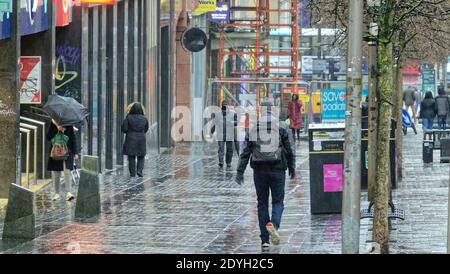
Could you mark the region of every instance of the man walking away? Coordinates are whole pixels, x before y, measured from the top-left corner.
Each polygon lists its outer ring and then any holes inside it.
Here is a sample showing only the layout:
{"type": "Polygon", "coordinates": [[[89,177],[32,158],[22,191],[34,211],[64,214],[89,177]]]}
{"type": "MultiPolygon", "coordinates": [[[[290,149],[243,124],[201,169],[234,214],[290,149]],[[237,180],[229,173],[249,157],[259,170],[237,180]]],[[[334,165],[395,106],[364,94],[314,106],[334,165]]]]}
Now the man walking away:
{"type": "Polygon", "coordinates": [[[412,87],[410,86],[404,91],[403,96],[403,100],[405,104],[406,108],[406,111],[409,111],[410,108],[413,114],[413,119],[415,123],[416,121],[416,115],[415,111],[414,104],[416,100],[415,95],[415,89],[412,87]]]}
{"type": "Polygon", "coordinates": [[[261,117],[256,126],[251,129],[250,134],[245,138],[247,139],[246,146],[241,154],[237,170],[235,181],[239,184],[243,183],[245,170],[250,159],[251,159],[251,166],[254,171],[254,182],[256,190],[258,205],[258,216],[262,246],[263,251],[270,249],[270,240],[274,245],[278,245],[280,241],[280,237],[278,233],[284,208],[285,185],[286,169],[288,169],[291,178],[295,178],[295,156],[292,149],[293,144],[289,140],[288,130],[284,123],[280,123],[278,117],[274,117],[270,110],[272,103],[262,103],[261,117]],[[272,199],[272,216],[269,215],[269,193],[271,193],[272,199]]]}
{"type": "Polygon", "coordinates": [[[427,134],[428,136],[430,141],[431,139],[431,132],[433,128],[434,119],[436,115],[436,103],[434,98],[433,97],[432,92],[428,91],[429,92],[426,92],[424,100],[422,100],[420,110],[421,108],[420,114],[420,118],[422,118],[422,123],[424,134],[424,139],[425,141],[427,134]]]}
{"type": "Polygon", "coordinates": [[[237,115],[235,112],[230,110],[228,106],[228,103],[224,100],[221,107],[221,112],[211,114],[214,121],[214,125],[211,132],[213,134],[217,129],[217,138],[219,149],[218,148],[219,164],[220,168],[222,168],[224,163],[225,149],[226,144],[226,160],[227,168],[231,168],[231,164],[233,155],[233,151],[234,143],[236,139],[237,115]]]}
{"type": "Polygon", "coordinates": [[[436,104],[436,110],[438,121],[438,126],[440,130],[445,130],[446,128],[446,123],[447,115],[449,114],[450,106],[449,98],[445,93],[444,89],[441,87],[439,87],[438,92],[439,96],[435,98],[436,104]]]}

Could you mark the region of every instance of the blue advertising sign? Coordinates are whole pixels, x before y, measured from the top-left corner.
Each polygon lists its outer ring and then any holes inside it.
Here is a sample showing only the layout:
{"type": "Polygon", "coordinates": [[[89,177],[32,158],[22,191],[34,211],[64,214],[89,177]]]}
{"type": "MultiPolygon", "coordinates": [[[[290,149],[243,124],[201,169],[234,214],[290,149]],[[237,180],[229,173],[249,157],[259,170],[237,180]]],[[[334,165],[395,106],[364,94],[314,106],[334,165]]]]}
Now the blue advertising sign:
{"type": "Polygon", "coordinates": [[[422,69],[422,88],[423,92],[431,91],[434,95],[436,90],[435,75],[435,70],[433,69],[422,69]]]}
{"type": "Polygon", "coordinates": [[[49,14],[47,8],[47,4],[48,0],[20,0],[21,2],[20,21],[21,25],[20,30],[22,35],[27,35],[47,30],[49,27],[49,14]]]}
{"type": "Polygon", "coordinates": [[[11,32],[10,15],[8,12],[0,12],[0,40],[8,38],[11,36],[11,32]]]}
{"type": "Polygon", "coordinates": [[[217,2],[216,12],[210,12],[208,16],[208,20],[211,22],[220,23],[228,23],[230,20],[230,7],[228,2],[217,2]]]}
{"type": "Polygon", "coordinates": [[[336,89],[332,90],[322,90],[322,122],[338,122],[345,121],[345,117],[346,101],[345,99],[346,95],[346,89],[336,89]]]}

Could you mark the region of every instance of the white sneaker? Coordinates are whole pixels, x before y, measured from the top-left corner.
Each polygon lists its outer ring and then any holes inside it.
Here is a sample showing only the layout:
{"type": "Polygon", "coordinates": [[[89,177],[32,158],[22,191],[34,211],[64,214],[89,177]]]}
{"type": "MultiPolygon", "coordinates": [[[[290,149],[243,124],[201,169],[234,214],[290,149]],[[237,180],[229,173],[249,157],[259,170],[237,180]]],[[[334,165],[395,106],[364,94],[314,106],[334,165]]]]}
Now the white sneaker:
{"type": "Polygon", "coordinates": [[[75,197],[72,193],[68,192],[67,192],[66,196],[66,200],[69,201],[73,201],[71,200],[75,199],[75,197]]]}
{"type": "Polygon", "coordinates": [[[275,245],[279,245],[280,241],[280,237],[278,232],[274,226],[270,221],[266,226],[266,228],[268,231],[270,235],[271,242],[275,245]]]}
{"type": "Polygon", "coordinates": [[[60,198],[60,196],[57,192],[52,198],[53,201],[59,200],[60,198]]]}

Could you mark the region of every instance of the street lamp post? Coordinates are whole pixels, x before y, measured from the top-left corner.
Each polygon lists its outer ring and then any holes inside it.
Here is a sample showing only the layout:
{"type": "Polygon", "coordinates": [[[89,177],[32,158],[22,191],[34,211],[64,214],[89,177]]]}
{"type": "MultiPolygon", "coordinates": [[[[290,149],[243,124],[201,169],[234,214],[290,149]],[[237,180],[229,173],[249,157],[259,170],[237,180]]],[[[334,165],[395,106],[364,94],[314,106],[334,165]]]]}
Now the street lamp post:
{"type": "Polygon", "coordinates": [[[347,254],[355,254],[359,253],[360,222],[360,201],[361,179],[361,107],[362,75],[362,59],[363,19],[363,1],[357,0],[350,0],[349,4],[350,10],[348,44],[347,77],[347,83],[345,143],[344,168],[345,180],[343,192],[342,223],[342,253],[347,254]]]}

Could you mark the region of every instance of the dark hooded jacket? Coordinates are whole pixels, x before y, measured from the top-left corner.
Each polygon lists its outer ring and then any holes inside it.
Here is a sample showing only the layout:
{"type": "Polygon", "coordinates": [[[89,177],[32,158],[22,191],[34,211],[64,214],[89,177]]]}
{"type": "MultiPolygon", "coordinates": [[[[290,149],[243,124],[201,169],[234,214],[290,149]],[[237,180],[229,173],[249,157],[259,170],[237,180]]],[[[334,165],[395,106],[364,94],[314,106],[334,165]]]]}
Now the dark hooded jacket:
{"type": "MultiPolygon", "coordinates": [[[[289,131],[284,123],[279,123],[279,143],[283,149],[282,155],[282,159],[279,163],[275,164],[257,164],[252,161],[252,157],[253,151],[259,145],[257,141],[252,141],[249,135],[246,136],[246,146],[243,152],[241,153],[240,158],[238,165],[237,172],[241,174],[244,173],[249,161],[251,168],[260,170],[273,171],[285,171],[286,169],[295,170],[295,157],[293,147],[293,140],[291,135],[290,137],[289,131]]],[[[255,131],[259,131],[259,125],[261,121],[270,121],[270,117],[268,117],[269,114],[260,118],[258,124],[251,129],[251,132],[253,132],[253,136],[259,136],[255,131]]]]}
{"type": "Polygon", "coordinates": [[[450,100],[448,96],[446,95],[444,90],[443,89],[439,89],[439,96],[435,98],[436,106],[436,114],[439,116],[446,116],[449,114],[450,108],[450,100]]]}
{"type": "Polygon", "coordinates": [[[432,94],[431,92],[427,92],[424,99],[421,103],[420,118],[433,119],[435,118],[436,114],[436,106],[435,99],[433,99],[432,94]]]}
{"type": "Polygon", "coordinates": [[[122,132],[126,134],[125,142],[123,146],[123,154],[131,156],[146,156],[146,134],[149,128],[149,124],[147,119],[144,115],[141,105],[139,103],[135,103],[132,107],[129,113],[122,123],[122,132]]]}

